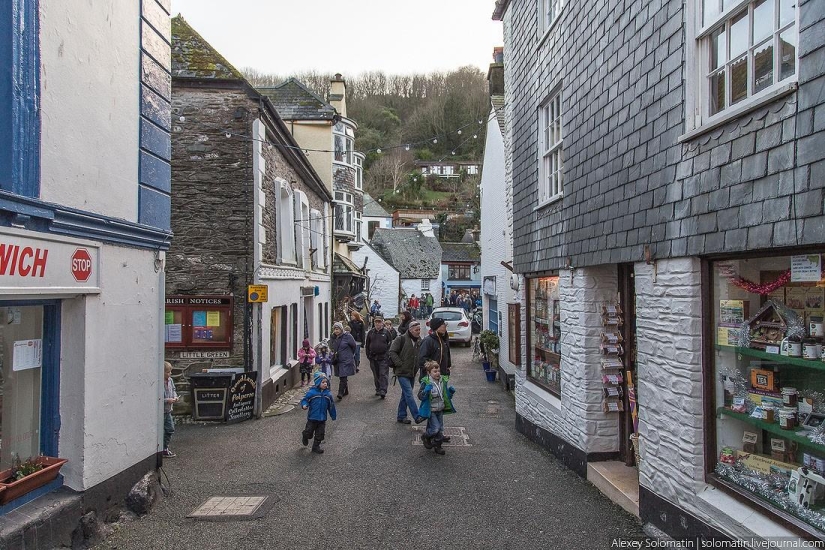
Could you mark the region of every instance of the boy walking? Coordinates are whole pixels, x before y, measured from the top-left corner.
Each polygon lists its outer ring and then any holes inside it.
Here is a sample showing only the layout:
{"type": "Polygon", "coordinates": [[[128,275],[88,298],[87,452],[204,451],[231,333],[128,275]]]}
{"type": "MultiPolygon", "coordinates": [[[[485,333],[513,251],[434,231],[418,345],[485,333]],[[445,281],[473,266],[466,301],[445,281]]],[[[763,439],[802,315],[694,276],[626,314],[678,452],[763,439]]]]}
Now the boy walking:
{"type": "Polygon", "coordinates": [[[426,361],[425,366],[427,375],[422,378],[418,396],[421,401],[419,409],[419,416],[428,418],[425,435],[421,436],[425,449],[433,449],[436,454],[444,456],[445,452],[442,448],[442,444],[445,440],[443,433],[443,413],[455,413],[451,400],[456,388],[448,385],[447,379],[441,377],[439,364],[435,361],[426,361]]]}
{"type": "Polygon", "coordinates": [[[164,362],[164,443],[162,452],[162,456],[166,458],[173,458],[178,456],[169,449],[169,445],[172,435],[175,431],[175,426],[172,414],[173,405],[179,398],[173,381],[171,377],[172,369],[172,365],[168,362],[164,362]]]}
{"type": "Polygon", "coordinates": [[[329,388],[329,379],[322,373],[317,371],[314,375],[314,386],[308,390],[301,402],[301,408],[308,411],[307,423],[302,435],[302,445],[307,446],[310,439],[315,438],[311,451],[322,455],[325,451],[319,447],[324,438],[327,414],[336,421],[336,411],[334,401],[329,388]]]}

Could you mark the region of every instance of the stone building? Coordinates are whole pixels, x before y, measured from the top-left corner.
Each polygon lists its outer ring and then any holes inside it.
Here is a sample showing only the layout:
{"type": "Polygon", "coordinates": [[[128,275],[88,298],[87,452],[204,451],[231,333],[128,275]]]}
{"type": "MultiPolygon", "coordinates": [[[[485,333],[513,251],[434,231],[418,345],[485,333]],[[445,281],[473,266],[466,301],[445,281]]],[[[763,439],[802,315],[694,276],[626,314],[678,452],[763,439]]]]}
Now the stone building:
{"type": "Polygon", "coordinates": [[[338,73],[330,82],[328,101],[293,78],[275,87],[259,88],[260,92],[271,99],[298,143],[307,150],[308,158],[334,198],[331,216],[333,243],[333,297],[334,307],[333,320],[346,319],[345,310],[351,306],[350,301],[363,305],[366,276],[361,268],[352,262],[352,252],[363,246],[363,214],[364,210],[363,169],[364,154],[354,150],[356,122],[347,118],[346,97],[346,82],[338,73]]]}
{"type": "Polygon", "coordinates": [[[708,0],[615,3],[593,0],[577,3],[548,0],[498,0],[493,15],[504,23],[506,155],[512,170],[514,270],[524,278],[522,367],[517,382],[517,427],[629,509],[675,537],[825,536],[823,517],[792,502],[785,488],[790,475],[803,463],[817,471],[825,446],[771,422],[773,403],[795,403],[783,413],[785,421],[817,421],[825,410],[817,395],[822,386],[814,343],[805,348],[808,360],[780,356],[780,337],[821,339],[822,299],[821,254],[825,249],[825,216],[823,212],[825,43],[825,14],[821,2],[769,0],[731,3],[708,0]],[[762,331],[756,321],[777,324],[776,330],[762,331]],[[631,441],[639,439],[640,459],[637,465],[631,441]],[[751,318],[772,304],[767,317],[751,318]],[[796,397],[783,402],[780,390],[796,397]]]}
{"type": "Polygon", "coordinates": [[[305,337],[314,343],[329,335],[330,315],[331,229],[327,221],[331,211],[332,195],[287,128],[271,101],[252,87],[241,74],[179,16],[172,21],[173,130],[172,135],[172,227],[176,237],[169,254],[167,279],[166,358],[186,374],[210,367],[238,367],[259,373],[260,406],[266,408],[279,393],[292,386],[298,348],[305,337]],[[247,301],[247,285],[268,285],[268,301],[252,304],[247,301]]]}
{"type": "Polygon", "coordinates": [[[0,502],[0,548],[69,547],[122,504],[132,485],[159,465],[162,440],[162,316],[165,253],[170,242],[170,145],[169,0],[125,2],[110,11],[81,0],[18,0],[0,10],[0,294],[0,434],[0,471],[11,468],[16,460],[67,459],[50,480],[31,475],[13,490],[4,485],[0,502]]]}

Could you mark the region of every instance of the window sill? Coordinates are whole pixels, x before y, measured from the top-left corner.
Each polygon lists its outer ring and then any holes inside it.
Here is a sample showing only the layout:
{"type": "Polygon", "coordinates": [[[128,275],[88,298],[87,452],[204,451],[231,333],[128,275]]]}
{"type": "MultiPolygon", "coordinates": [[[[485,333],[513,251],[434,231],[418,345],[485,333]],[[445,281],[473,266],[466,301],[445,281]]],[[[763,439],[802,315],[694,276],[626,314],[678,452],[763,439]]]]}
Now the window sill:
{"type": "Polygon", "coordinates": [[[528,375],[523,386],[525,390],[530,392],[534,398],[541,400],[553,408],[559,413],[561,412],[561,402],[560,395],[556,394],[546,386],[540,383],[535,379],[528,375]]]}
{"type": "Polygon", "coordinates": [[[534,212],[542,209],[548,206],[558,202],[563,198],[563,194],[559,193],[551,197],[545,201],[538,204],[533,210],[534,212]]]}
{"type": "Polygon", "coordinates": [[[797,91],[799,83],[795,82],[789,82],[751,98],[744,103],[723,112],[710,119],[704,124],[676,138],[678,143],[689,141],[714,130],[728,123],[733,120],[776,100],[797,91]]]}
{"type": "Polygon", "coordinates": [[[567,5],[566,1],[554,20],[544,32],[541,37],[536,48],[537,51],[542,48],[548,37],[557,25],[567,5]]]}

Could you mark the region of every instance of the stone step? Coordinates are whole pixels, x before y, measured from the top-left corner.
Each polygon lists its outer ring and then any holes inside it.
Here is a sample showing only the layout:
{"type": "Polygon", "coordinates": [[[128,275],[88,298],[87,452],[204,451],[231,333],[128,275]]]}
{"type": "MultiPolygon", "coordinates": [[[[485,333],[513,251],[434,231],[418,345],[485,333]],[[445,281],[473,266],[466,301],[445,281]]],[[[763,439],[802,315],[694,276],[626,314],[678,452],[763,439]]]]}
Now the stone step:
{"type": "Polygon", "coordinates": [[[634,467],[628,467],[623,462],[615,461],[607,461],[603,462],[592,462],[587,464],[587,480],[597,487],[604,495],[630,513],[639,517],[639,491],[638,470],[634,467]]]}

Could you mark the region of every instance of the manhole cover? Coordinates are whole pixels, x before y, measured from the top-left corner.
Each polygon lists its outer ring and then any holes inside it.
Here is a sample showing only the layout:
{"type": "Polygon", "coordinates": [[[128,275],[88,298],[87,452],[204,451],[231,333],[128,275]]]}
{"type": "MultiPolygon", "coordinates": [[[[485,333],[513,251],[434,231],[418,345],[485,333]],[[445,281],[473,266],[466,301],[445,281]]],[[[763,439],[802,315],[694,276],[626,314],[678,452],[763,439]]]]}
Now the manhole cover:
{"type": "Polygon", "coordinates": [[[262,517],[275,501],[269,497],[265,496],[214,496],[209,498],[186,517],[201,520],[214,521],[245,520],[256,519],[262,517]]]}
{"type": "MultiPolygon", "coordinates": [[[[444,427],[444,435],[450,437],[451,441],[442,443],[442,447],[467,447],[472,446],[468,441],[469,436],[465,433],[466,427],[444,427]]],[[[424,426],[415,426],[414,429],[416,433],[413,441],[413,445],[423,445],[421,438],[427,428],[424,426]]]]}

